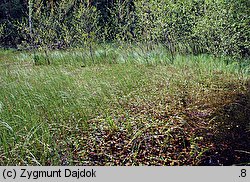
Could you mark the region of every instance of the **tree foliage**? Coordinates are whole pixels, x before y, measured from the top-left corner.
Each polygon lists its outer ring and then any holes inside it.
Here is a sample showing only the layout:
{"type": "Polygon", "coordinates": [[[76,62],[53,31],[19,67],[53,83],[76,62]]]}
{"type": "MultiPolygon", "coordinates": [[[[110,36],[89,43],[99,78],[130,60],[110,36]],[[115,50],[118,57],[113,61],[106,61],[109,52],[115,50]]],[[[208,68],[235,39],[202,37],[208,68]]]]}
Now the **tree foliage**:
{"type": "Polygon", "coordinates": [[[177,52],[182,53],[207,53],[221,56],[248,57],[250,52],[249,40],[250,32],[250,0],[193,0],[189,1],[181,0],[77,0],[52,0],[48,1],[42,0],[33,1],[34,0],[6,0],[0,5],[1,42],[5,45],[10,44],[14,46],[19,45],[53,48],[61,48],[91,45],[98,42],[104,41],[144,43],[150,47],[150,45],[161,43],[173,53],[177,52]],[[29,3],[32,1],[32,11],[31,13],[29,3]]]}

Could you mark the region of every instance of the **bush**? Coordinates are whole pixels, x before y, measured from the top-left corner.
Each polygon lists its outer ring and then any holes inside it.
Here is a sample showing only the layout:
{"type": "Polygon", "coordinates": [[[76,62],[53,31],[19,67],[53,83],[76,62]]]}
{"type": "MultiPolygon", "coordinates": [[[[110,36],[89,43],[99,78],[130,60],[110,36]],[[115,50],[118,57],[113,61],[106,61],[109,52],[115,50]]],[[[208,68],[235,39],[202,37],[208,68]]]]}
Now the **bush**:
{"type": "MultiPolygon", "coordinates": [[[[129,42],[146,44],[148,49],[152,48],[152,45],[160,43],[164,45],[172,54],[177,53],[190,53],[197,54],[204,53],[213,54],[217,56],[232,56],[236,58],[248,57],[250,46],[249,41],[250,33],[249,22],[250,24],[249,11],[250,2],[247,0],[194,0],[190,1],[178,0],[115,0],[106,2],[98,0],[92,1],[85,0],[85,1],[64,0],[54,1],[37,1],[29,0],[27,5],[18,6],[25,11],[18,25],[20,31],[16,34],[16,27],[11,24],[7,26],[1,39],[8,40],[13,44],[17,44],[21,40],[34,47],[46,47],[50,49],[91,45],[93,42],[129,42]],[[7,35],[11,32],[11,38],[7,35]],[[31,22],[32,24],[32,35],[31,32],[31,22]]],[[[19,1],[12,0],[20,3],[19,1]]]]}

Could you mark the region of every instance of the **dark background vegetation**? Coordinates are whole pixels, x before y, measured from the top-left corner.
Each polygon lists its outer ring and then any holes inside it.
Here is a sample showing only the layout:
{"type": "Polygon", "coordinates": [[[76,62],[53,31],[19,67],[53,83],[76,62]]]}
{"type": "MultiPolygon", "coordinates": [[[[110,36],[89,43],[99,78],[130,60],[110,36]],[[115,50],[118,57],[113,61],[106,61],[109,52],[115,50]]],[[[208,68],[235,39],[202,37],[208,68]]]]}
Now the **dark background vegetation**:
{"type": "Polygon", "coordinates": [[[190,1],[178,0],[70,0],[6,0],[2,0],[0,6],[0,44],[4,47],[25,48],[29,45],[36,47],[54,49],[54,48],[83,47],[93,43],[125,41],[128,42],[147,42],[150,49],[150,44],[161,43],[173,53],[177,51],[187,53],[210,53],[219,56],[232,56],[238,58],[249,57],[250,15],[249,9],[250,5],[250,0],[194,0],[190,1]]]}

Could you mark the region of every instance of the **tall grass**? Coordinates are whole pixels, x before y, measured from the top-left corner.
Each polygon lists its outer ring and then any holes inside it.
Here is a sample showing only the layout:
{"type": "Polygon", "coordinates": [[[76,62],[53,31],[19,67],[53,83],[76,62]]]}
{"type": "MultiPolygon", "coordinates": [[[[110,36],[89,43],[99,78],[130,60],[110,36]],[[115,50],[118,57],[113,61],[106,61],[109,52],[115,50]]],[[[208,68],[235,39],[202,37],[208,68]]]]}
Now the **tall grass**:
{"type": "Polygon", "coordinates": [[[115,164],[120,165],[159,164],[171,165],[184,164],[198,165],[201,161],[204,153],[209,149],[208,145],[202,145],[203,137],[196,133],[187,133],[186,129],[204,127],[214,127],[210,123],[218,108],[232,101],[235,93],[245,93],[247,89],[245,85],[249,77],[249,65],[246,61],[244,67],[238,62],[227,62],[220,58],[216,58],[206,55],[193,56],[183,55],[176,55],[174,61],[170,60],[169,54],[161,47],[147,52],[139,47],[118,47],[109,45],[105,47],[99,47],[95,49],[93,61],[87,51],[78,49],[61,51],[51,51],[45,59],[45,53],[39,52],[35,53],[36,59],[35,63],[34,54],[27,52],[9,52],[1,51],[0,58],[0,165],[106,165],[115,164]],[[195,114],[205,115],[195,119],[190,116],[195,114]],[[51,64],[47,66],[46,59],[50,60],[51,64]],[[184,149],[179,151],[178,144],[184,149]],[[180,143],[176,142],[177,135],[180,143]],[[187,141],[187,146],[182,145],[187,141]],[[166,152],[171,152],[166,157],[166,152]],[[155,144],[155,156],[153,149],[155,144]]]}

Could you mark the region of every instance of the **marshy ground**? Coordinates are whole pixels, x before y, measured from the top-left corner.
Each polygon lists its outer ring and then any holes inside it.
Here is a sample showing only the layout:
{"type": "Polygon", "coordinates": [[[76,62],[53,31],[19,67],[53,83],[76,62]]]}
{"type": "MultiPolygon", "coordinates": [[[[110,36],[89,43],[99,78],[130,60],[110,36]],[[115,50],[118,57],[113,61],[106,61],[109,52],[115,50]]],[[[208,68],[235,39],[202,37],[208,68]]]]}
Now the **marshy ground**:
{"type": "Polygon", "coordinates": [[[136,49],[131,51],[109,47],[104,50],[96,50],[94,59],[87,57],[79,50],[54,51],[49,53],[50,65],[47,65],[44,53],[36,53],[36,63],[31,53],[6,50],[2,50],[0,54],[0,165],[250,165],[250,157],[250,67],[247,61],[243,64],[206,55],[193,56],[183,55],[176,55],[174,60],[168,60],[168,54],[160,49],[145,53],[136,49]]]}

